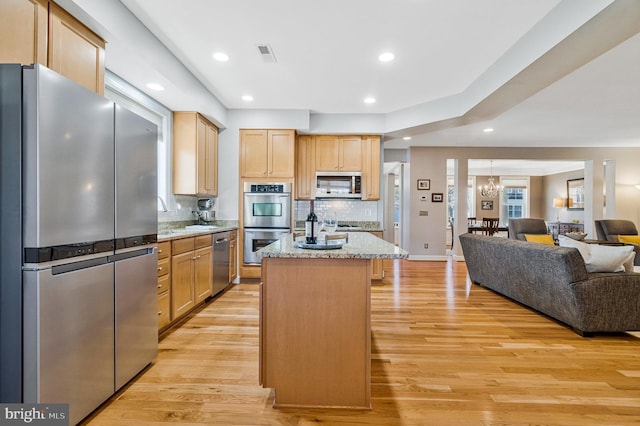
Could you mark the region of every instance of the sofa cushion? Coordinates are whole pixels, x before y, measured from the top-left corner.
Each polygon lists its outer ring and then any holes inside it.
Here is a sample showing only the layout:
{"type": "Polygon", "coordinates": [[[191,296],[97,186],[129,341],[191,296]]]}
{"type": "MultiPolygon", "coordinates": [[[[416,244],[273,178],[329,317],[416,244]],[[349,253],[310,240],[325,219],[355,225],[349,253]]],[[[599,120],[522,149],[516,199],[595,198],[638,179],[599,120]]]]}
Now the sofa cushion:
{"type": "Polygon", "coordinates": [[[633,251],[633,246],[611,246],[595,244],[589,244],[582,242],[560,235],[559,237],[559,245],[565,247],[576,247],[584,259],[586,268],[588,273],[601,272],[633,272],[633,262],[635,255],[633,251]]]}
{"type": "Polygon", "coordinates": [[[525,234],[525,238],[527,242],[532,242],[544,244],[553,245],[555,244],[553,238],[550,234],[525,234]]]}
{"type": "Polygon", "coordinates": [[[633,244],[638,245],[640,246],[640,235],[618,235],[618,241],[622,243],[629,243],[633,244]]]}

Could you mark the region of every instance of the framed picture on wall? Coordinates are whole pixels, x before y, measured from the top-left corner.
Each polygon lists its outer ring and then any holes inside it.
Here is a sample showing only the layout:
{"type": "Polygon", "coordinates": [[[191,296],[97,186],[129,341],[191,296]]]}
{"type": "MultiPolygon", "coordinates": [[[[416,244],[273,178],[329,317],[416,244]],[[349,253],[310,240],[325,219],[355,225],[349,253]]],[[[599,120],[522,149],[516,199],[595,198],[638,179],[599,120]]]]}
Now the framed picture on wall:
{"type": "Polygon", "coordinates": [[[567,180],[567,206],[568,210],[584,210],[584,177],[579,179],[573,179],[567,180]]]}
{"type": "Polygon", "coordinates": [[[432,202],[443,202],[443,193],[433,193],[432,196],[432,202]]]}
{"type": "Polygon", "coordinates": [[[493,210],[493,200],[482,200],[481,203],[481,209],[484,210],[493,210]]]}
{"type": "Polygon", "coordinates": [[[417,189],[420,190],[430,190],[430,179],[418,179],[417,182],[417,189]]]}

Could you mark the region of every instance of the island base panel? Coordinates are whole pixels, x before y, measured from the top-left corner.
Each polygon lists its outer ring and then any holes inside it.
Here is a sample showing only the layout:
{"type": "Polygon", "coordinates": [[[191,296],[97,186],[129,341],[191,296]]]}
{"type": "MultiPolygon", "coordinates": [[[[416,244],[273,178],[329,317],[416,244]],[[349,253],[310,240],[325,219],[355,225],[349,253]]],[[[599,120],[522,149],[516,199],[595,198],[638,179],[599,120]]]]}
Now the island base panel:
{"type": "Polygon", "coordinates": [[[263,262],[261,337],[261,370],[263,386],[276,389],[274,406],[370,408],[371,343],[370,330],[370,259],[341,259],[265,258],[263,262]]]}

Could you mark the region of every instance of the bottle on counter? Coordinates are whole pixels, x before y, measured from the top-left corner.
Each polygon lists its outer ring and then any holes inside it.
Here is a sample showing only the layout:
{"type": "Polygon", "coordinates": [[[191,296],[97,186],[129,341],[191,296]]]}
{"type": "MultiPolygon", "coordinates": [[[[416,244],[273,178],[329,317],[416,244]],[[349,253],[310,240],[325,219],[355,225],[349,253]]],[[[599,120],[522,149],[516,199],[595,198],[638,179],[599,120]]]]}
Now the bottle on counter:
{"type": "Polygon", "coordinates": [[[319,226],[318,219],[314,211],[314,202],[312,199],[310,202],[310,211],[306,219],[305,224],[305,235],[307,244],[317,244],[317,239],[319,231],[319,226]]]}

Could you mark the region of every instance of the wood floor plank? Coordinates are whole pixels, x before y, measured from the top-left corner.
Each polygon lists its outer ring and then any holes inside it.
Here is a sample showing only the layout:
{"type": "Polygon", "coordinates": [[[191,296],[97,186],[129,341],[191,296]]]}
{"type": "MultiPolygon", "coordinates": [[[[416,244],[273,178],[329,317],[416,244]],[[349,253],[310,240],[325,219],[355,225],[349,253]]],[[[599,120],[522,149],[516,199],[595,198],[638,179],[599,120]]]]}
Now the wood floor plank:
{"type": "Polygon", "coordinates": [[[488,290],[469,283],[464,262],[422,262],[405,260],[385,263],[385,277],[381,285],[372,286],[372,411],[272,409],[273,391],[258,386],[258,286],[254,283],[237,284],[217,299],[196,312],[178,328],[167,334],[160,342],[158,359],[152,365],[85,422],[91,425],[165,425],[169,423],[188,425],[307,425],[316,423],[362,425],[625,425],[640,424],[640,333],[621,333],[582,338],[561,324],[488,290]]]}

